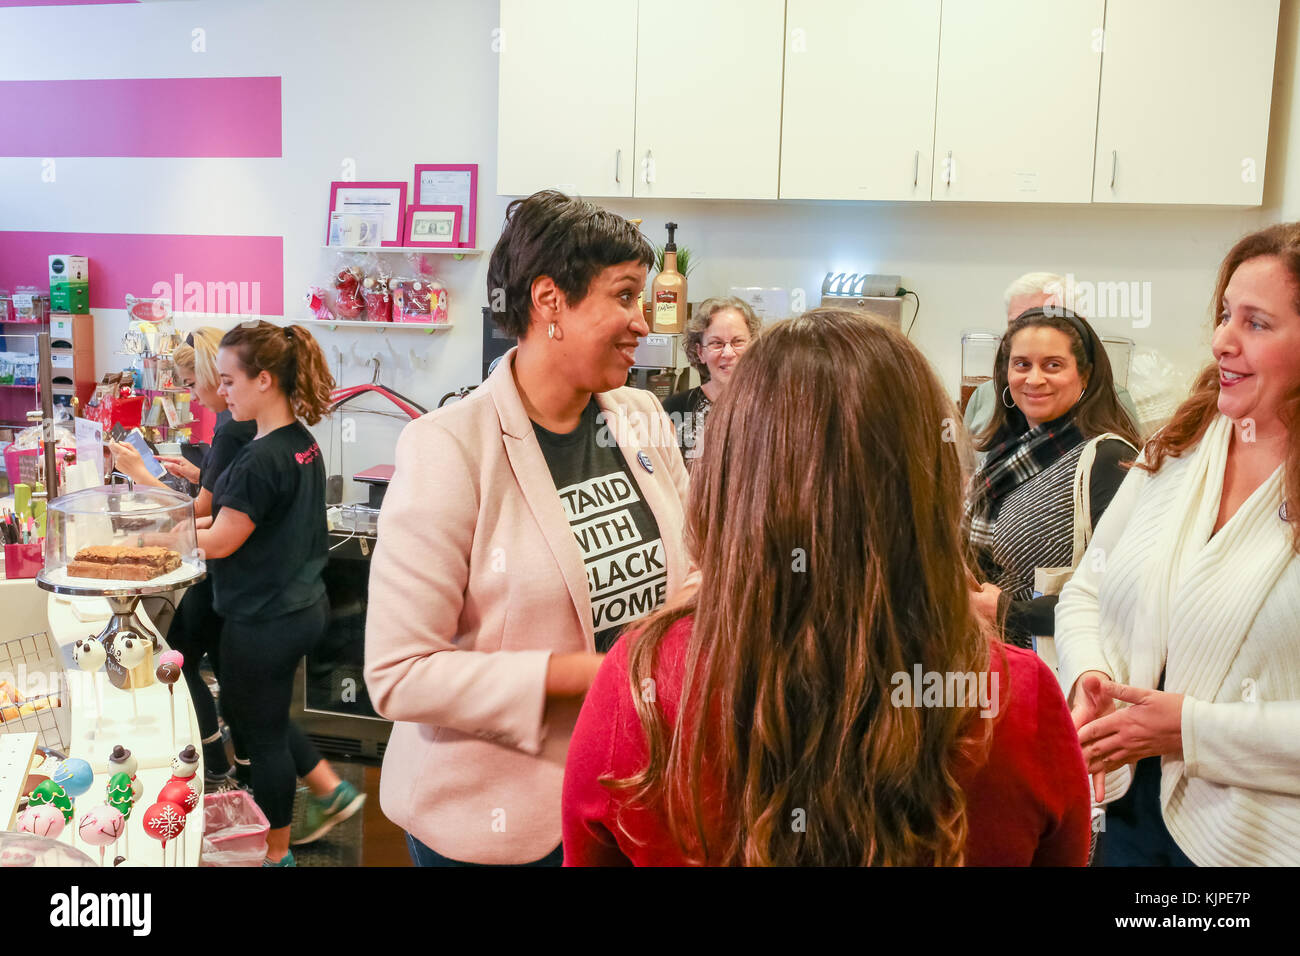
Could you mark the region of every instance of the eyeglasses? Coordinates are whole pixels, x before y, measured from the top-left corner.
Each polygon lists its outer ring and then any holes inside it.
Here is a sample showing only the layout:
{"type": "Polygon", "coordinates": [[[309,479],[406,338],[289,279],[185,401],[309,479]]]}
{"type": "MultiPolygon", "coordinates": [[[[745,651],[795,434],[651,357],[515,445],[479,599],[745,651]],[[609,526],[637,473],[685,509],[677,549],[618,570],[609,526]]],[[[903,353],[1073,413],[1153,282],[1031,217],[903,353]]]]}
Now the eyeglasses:
{"type": "Polygon", "coordinates": [[[721,356],[729,345],[735,354],[740,354],[750,345],[750,340],[746,339],[737,339],[730,342],[720,342],[714,341],[706,343],[702,346],[702,350],[711,356],[716,357],[721,356]]]}

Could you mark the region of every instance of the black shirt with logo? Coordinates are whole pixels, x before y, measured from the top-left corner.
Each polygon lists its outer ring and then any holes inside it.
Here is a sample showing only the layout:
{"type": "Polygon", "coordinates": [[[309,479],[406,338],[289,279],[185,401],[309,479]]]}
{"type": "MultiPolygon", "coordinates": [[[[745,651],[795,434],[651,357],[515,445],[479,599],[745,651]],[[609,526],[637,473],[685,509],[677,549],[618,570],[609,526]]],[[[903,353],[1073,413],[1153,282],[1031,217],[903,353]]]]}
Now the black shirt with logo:
{"type": "Polygon", "coordinates": [[[312,606],[326,594],[321,574],[329,558],[325,498],[325,472],[320,449],[308,428],[296,421],[250,442],[218,478],[213,493],[213,519],[224,506],[246,514],[256,527],[240,549],[226,558],[210,561],[216,610],[221,616],[239,619],[271,618],[312,606]]]}
{"type": "Polygon", "coordinates": [[[554,434],[533,422],[533,427],[583,559],[588,582],[597,651],[608,651],[625,625],[642,618],[663,604],[667,585],[666,559],[657,521],[641,495],[621,450],[615,445],[608,428],[598,425],[599,407],[593,398],[584,411],[578,428],[567,434],[554,434]]]}

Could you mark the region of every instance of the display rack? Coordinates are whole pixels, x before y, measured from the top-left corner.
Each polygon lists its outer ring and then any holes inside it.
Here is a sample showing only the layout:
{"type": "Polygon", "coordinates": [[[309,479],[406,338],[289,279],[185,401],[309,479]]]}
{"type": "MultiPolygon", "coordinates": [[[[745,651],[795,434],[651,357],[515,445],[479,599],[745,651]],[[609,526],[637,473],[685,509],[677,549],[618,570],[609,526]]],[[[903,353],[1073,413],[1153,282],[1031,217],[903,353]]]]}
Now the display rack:
{"type": "Polygon", "coordinates": [[[386,246],[374,247],[334,246],[326,245],[321,248],[331,252],[347,253],[406,254],[418,254],[451,255],[458,261],[468,256],[481,254],[483,250],[474,248],[442,247],[400,247],[386,246]]]}
{"type": "Polygon", "coordinates": [[[381,331],[396,330],[421,330],[431,333],[438,330],[451,329],[455,324],[451,322],[429,323],[381,322],[361,320],[330,320],[308,319],[301,323],[307,326],[317,325],[327,326],[332,330],[339,328],[377,328],[381,331]]]}

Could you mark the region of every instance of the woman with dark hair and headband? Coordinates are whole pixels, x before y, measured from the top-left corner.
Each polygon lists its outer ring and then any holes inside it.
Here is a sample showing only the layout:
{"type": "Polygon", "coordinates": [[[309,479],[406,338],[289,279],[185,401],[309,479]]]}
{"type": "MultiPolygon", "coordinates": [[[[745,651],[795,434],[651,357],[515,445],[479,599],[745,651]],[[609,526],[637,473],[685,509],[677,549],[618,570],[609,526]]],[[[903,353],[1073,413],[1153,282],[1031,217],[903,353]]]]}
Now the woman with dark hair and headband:
{"type": "Polygon", "coordinates": [[[1086,321],[1064,308],[1031,308],[1011,322],[996,354],[993,378],[1000,400],[989,423],[976,437],[977,448],[987,454],[969,492],[967,510],[974,561],[984,582],[972,596],[977,610],[986,620],[1003,622],[1009,641],[1028,648],[1031,636],[1053,636],[1056,596],[1081,556],[1096,525],[1122,481],[1139,441],[1135,426],[1117,398],[1108,356],[1097,334],[1086,321]]]}

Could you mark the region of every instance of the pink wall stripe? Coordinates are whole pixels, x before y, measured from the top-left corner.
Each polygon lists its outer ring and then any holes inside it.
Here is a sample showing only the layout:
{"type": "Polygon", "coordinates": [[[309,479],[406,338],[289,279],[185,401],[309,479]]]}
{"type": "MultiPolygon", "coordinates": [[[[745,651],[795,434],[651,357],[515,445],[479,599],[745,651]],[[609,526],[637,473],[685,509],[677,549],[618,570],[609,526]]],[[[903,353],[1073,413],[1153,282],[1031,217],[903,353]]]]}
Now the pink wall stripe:
{"type": "Polygon", "coordinates": [[[97,5],[131,3],[137,3],[141,0],[0,0],[0,8],[9,7],[22,7],[68,5],[97,5]]]}
{"type": "Polygon", "coordinates": [[[24,283],[48,290],[48,255],[57,254],[86,255],[90,261],[90,307],[124,310],[127,292],[141,298],[154,296],[155,283],[166,283],[175,311],[283,315],[283,236],[236,236],[74,233],[0,231],[0,288],[11,289],[24,283]]]}
{"type": "Polygon", "coordinates": [[[0,82],[0,130],[22,130],[22,135],[5,135],[0,152],[9,157],[276,157],[282,156],[281,77],[257,77],[19,81],[0,82]]]}

